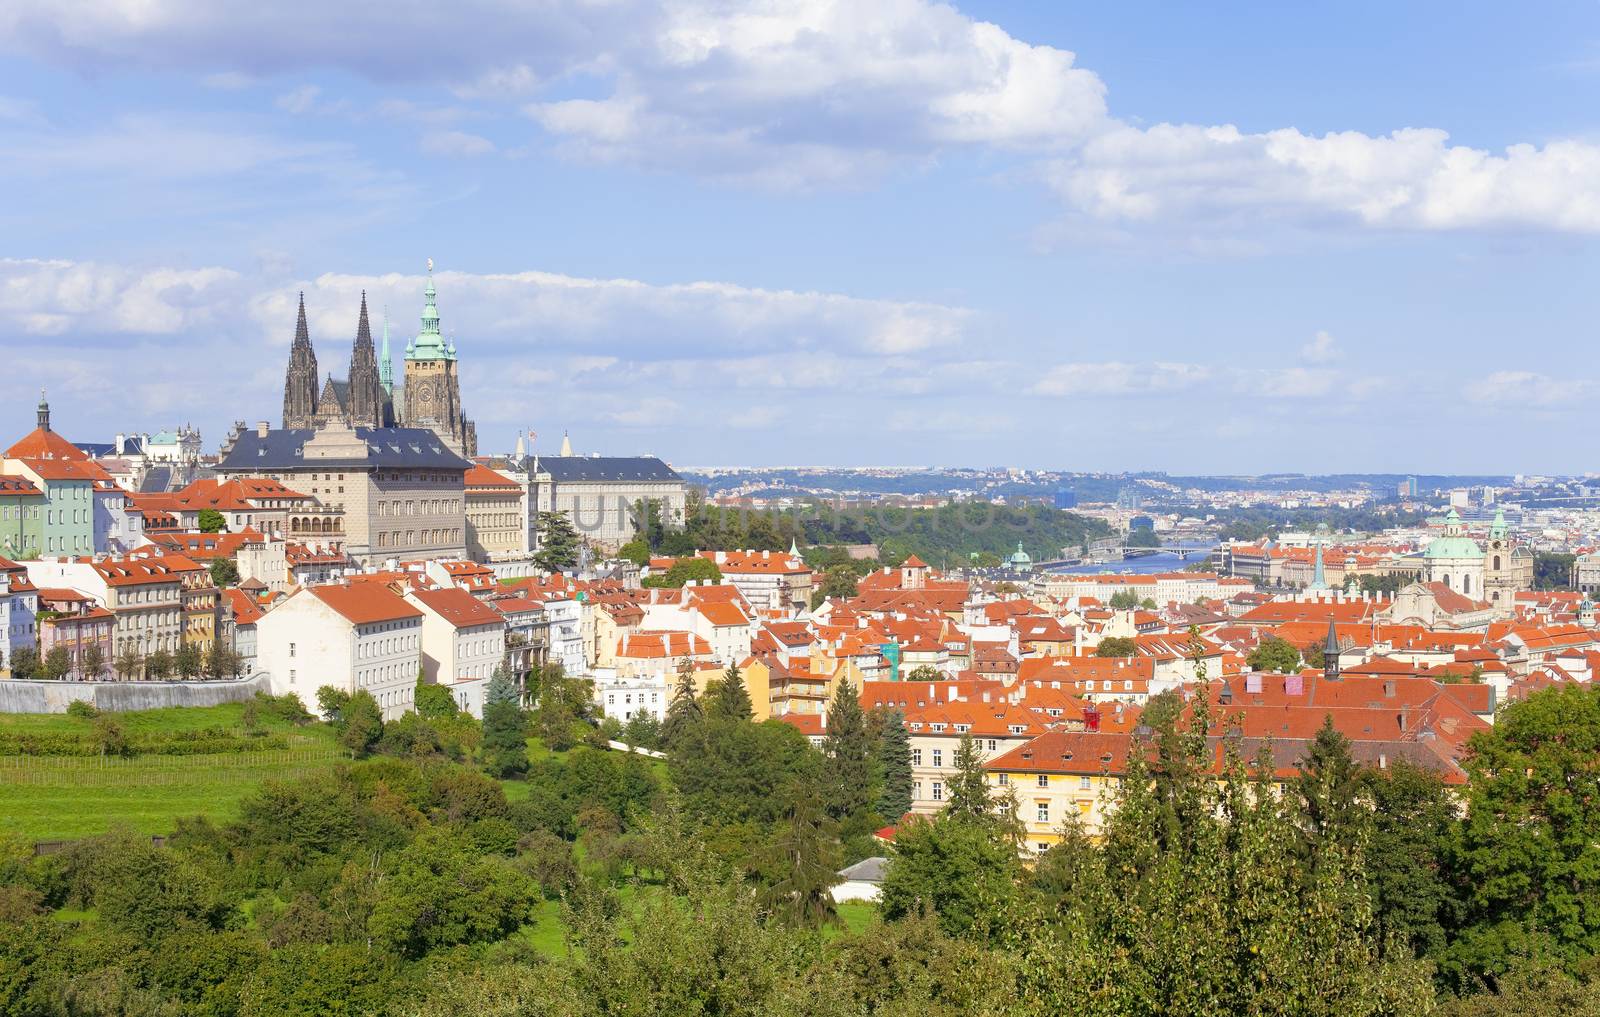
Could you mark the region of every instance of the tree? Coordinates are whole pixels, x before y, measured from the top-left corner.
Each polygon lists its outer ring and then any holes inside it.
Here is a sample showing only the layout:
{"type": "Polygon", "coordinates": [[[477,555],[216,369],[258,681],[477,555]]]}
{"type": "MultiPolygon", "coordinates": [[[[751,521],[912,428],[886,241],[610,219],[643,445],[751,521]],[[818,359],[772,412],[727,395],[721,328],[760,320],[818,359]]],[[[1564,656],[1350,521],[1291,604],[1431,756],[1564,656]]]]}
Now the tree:
{"type": "Polygon", "coordinates": [[[636,538],[621,546],[618,552],[618,557],[632,562],[641,567],[647,565],[651,556],[651,550],[648,542],[640,538],[636,538]]]}
{"type": "Polygon", "coordinates": [[[320,686],[316,695],[319,711],[324,720],[336,726],[343,726],[344,716],[350,704],[351,694],[333,686],[320,686]]]}
{"type": "Polygon", "coordinates": [[[826,813],[815,780],[801,780],[791,788],[786,819],[766,853],[764,868],[775,878],[762,894],[762,901],[767,910],[792,926],[814,928],[836,920],[837,913],[830,889],[841,881],[837,871],[842,859],[835,833],[836,826],[826,813]]]}
{"type": "Polygon", "coordinates": [[[818,606],[825,599],[843,600],[858,596],[858,574],[853,564],[842,563],[829,566],[823,574],[822,580],[813,596],[812,607],[818,606]]]}
{"type": "Polygon", "coordinates": [[[1515,953],[1548,953],[1570,964],[1600,951],[1600,802],[1600,690],[1575,684],[1549,689],[1507,706],[1491,730],[1472,736],[1467,764],[1466,816],[1461,825],[1458,865],[1465,890],[1465,926],[1444,961],[1447,972],[1460,982],[1482,977],[1491,983],[1507,970],[1515,953]]]}
{"type": "Polygon", "coordinates": [[[641,709],[634,712],[623,727],[620,739],[627,745],[655,750],[660,749],[662,743],[661,722],[654,714],[641,709]]]}
{"type": "Polygon", "coordinates": [[[855,686],[845,677],[837,686],[827,714],[827,731],[823,744],[823,790],[827,812],[840,826],[841,834],[847,844],[863,838],[875,829],[878,818],[874,810],[881,793],[879,780],[874,761],[874,745],[866,727],[866,721],[855,686]]]}
{"type": "Polygon", "coordinates": [[[14,648],[11,653],[11,677],[15,679],[31,679],[38,676],[41,663],[37,648],[25,646],[14,648]]]}
{"type": "Polygon", "coordinates": [[[1114,592],[1108,602],[1108,606],[1115,610],[1132,610],[1141,606],[1141,600],[1136,591],[1132,589],[1125,589],[1114,592]]]}
{"type": "Polygon", "coordinates": [[[1383,771],[1371,769],[1362,772],[1372,803],[1372,834],[1364,857],[1372,889],[1379,942],[1397,942],[1419,957],[1439,958],[1446,944],[1445,922],[1451,909],[1453,893],[1447,867],[1456,824],[1456,804],[1440,775],[1400,759],[1383,771]]]}
{"type": "Polygon", "coordinates": [[[536,518],[536,528],[539,540],[539,546],[532,556],[535,563],[543,571],[552,573],[571,569],[577,563],[580,539],[565,511],[555,512],[539,512],[536,518]]]}
{"type": "Polygon", "coordinates": [[[897,830],[894,854],[882,883],[880,906],[885,919],[896,920],[918,914],[925,907],[932,909],[944,933],[954,936],[985,933],[1006,900],[1014,897],[1021,866],[1015,846],[998,836],[991,825],[958,821],[942,816],[932,819],[918,817],[907,821],[897,830]]]}
{"type": "Polygon", "coordinates": [[[219,588],[231,587],[239,582],[240,576],[237,566],[233,559],[227,558],[217,558],[209,565],[209,572],[213,583],[219,588]]]}
{"type": "Polygon", "coordinates": [[[1543,552],[1536,552],[1534,558],[1534,589],[1539,590],[1554,590],[1571,589],[1572,571],[1575,561],[1575,555],[1567,553],[1543,552]]]}
{"type": "Polygon", "coordinates": [[[1363,782],[1359,768],[1350,755],[1348,738],[1334,728],[1331,714],[1324,717],[1324,721],[1300,762],[1300,773],[1296,782],[1303,821],[1301,825],[1306,851],[1313,860],[1319,860],[1329,847],[1344,853],[1357,852],[1366,841],[1370,812],[1362,798],[1363,782]]]}
{"type": "Polygon", "coordinates": [[[1109,637],[1101,640],[1096,648],[1096,656],[1102,658],[1133,657],[1137,652],[1137,645],[1134,639],[1127,637],[1109,637]]]}
{"type": "Polygon", "coordinates": [[[696,692],[692,665],[687,661],[678,670],[677,683],[662,726],[661,736],[663,745],[669,750],[703,739],[705,714],[696,692]]]}
{"type": "Polygon", "coordinates": [[[910,811],[913,800],[913,779],[910,744],[903,714],[897,709],[887,709],[881,718],[879,739],[876,752],[876,762],[883,782],[877,808],[877,813],[889,823],[897,823],[910,811]]]}
{"type": "Polygon", "coordinates": [[[746,688],[742,674],[737,666],[730,664],[721,677],[707,685],[704,705],[708,719],[722,719],[748,721],[753,719],[754,714],[752,701],[746,688]]]}
{"type": "Polygon", "coordinates": [[[449,690],[439,685],[427,682],[423,670],[419,668],[415,687],[413,704],[417,714],[426,719],[436,719],[452,717],[459,713],[458,705],[449,690]]]}
{"type": "Polygon", "coordinates": [[[1248,656],[1247,661],[1254,670],[1287,674],[1298,671],[1300,663],[1300,653],[1294,645],[1279,637],[1268,635],[1261,640],[1248,656]]]}
{"type": "Polygon", "coordinates": [[[994,808],[981,755],[974,740],[965,733],[960,740],[953,761],[957,772],[949,782],[947,802],[942,813],[953,820],[987,822],[994,818],[994,808]]]}
{"type": "Polygon", "coordinates": [[[214,640],[206,655],[204,673],[220,679],[237,677],[243,665],[243,658],[229,646],[223,638],[214,640]]]}
{"type": "Polygon", "coordinates": [[[106,653],[98,643],[91,643],[81,652],[79,666],[81,679],[91,681],[100,679],[104,672],[106,664],[106,653]]]}
{"type": "Polygon", "coordinates": [[[696,555],[677,559],[665,572],[648,576],[641,581],[641,585],[647,588],[680,588],[690,582],[711,583],[719,583],[723,577],[715,563],[708,559],[696,555]]]}
{"type": "Polygon", "coordinates": [[[383,734],[382,712],[375,698],[365,690],[360,690],[350,696],[341,713],[340,744],[351,752],[351,758],[361,758],[369,754],[383,734]]]}
{"type": "Polygon", "coordinates": [[[1143,526],[1129,530],[1125,542],[1127,547],[1144,548],[1156,548],[1161,546],[1160,539],[1151,527],[1143,526]]]}
{"type": "Polygon", "coordinates": [[[223,515],[218,510],[207,508],[199,511],[197,519],[197,525],[201,533],[217,533],[226,530],[226,521],[223,515]]]}
{"type": "Polygon", "coordinates": [[[113,666],[116,673],[124,680],[133,680],[139,673],[143,663],[143,659],[137,651],[130,647],[126,647],[117,654],[113,666]]]}
{"type": "Polygon", "coordinates": [[[182,680],[193,680],[201,674],[204,661],[203,652],[199,646],[193,643],[183,642],[173,656],[173,666],[182,680]]]}
{"type": "Polygon", "coordinates": [[[526,773],[528,766],[526,731],[526,718],[520,706],[516,688],[503,667],[497,667],[486,690],[483,725],[483,741],[486,771],[496,777],[503,778],[526,773]]]}
{"type": "Polygon", "coordinates": [[[72,659],[70,651],[64,645],[56,645],[44,657],[40,670],[40,677],[45,679],[58,681],[65,678],[72,669],[72,659]]]}
{"type": "Polygon", "coordinates": [[[927,682],[940,680],[942,676],[938,669],[928,664],[920,664],[907,675],[906,680],[913,682],[927,682]]]}
{"type": "Polygon", "coordinates": [[[157,649],[145,657],[144,668],[146,676],[152,680],[165,680],[171,676],[175,663],[173,654],[163,649],[157,649]]]}

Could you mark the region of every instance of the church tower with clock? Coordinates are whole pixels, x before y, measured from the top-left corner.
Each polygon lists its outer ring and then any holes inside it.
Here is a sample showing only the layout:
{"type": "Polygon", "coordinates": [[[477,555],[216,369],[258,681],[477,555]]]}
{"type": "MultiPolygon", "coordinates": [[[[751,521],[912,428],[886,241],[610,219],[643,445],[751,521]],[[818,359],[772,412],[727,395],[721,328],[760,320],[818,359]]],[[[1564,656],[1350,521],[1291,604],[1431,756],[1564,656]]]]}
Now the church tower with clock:
{"type": "Polygon", "coordinates": [[[431,429],[456,451],[469,458],[476,454],[475,425],[463,417],[454,343],[446,343],[441,332],[430,258],[428,265],[429,271],[420,333],[405,349],[402,421],[405,426],[431,429]]]}

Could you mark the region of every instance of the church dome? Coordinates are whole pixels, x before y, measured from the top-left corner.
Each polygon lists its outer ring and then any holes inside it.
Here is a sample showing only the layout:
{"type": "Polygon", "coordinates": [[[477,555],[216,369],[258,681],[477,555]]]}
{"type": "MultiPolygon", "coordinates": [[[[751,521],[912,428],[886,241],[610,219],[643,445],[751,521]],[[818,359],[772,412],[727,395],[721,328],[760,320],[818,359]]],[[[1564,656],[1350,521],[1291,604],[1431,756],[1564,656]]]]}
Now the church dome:
{"type": "Polygon", "coordinates": [[[1023,549],[1022,542],[1019,541],[1016,552],[1008,559],[1009,563],[1013,568],[1022,569],[1026,569],[1031,567],[1031,558],[1023,549]]]}
{"type": "Polygon", "coordinates": [[[1423,555],[1429,559],[1481,559],[1484,555],[1483,551],[1472,539],[1462,536],[1443,536],[1430,541],[1423,555]]]}

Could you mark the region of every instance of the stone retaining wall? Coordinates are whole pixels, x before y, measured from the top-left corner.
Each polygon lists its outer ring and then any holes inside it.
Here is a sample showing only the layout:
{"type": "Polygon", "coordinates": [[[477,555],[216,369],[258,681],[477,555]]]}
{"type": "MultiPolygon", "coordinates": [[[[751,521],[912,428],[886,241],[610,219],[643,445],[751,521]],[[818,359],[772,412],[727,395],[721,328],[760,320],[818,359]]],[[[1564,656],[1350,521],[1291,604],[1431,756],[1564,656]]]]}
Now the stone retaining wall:
{"type": "Polygon", "coordinates": [[[25,680],[0,680],[0,713],[65,713],[70,703],[76,700],[88,701],[101,711],[116,712],[182,706],[209,706],[249,700],[258,691],[270,691],[267,674],[259,674],[249,679],[185,682],[152,681],[148,682],[105,681],[95,682],[25,680]]]}

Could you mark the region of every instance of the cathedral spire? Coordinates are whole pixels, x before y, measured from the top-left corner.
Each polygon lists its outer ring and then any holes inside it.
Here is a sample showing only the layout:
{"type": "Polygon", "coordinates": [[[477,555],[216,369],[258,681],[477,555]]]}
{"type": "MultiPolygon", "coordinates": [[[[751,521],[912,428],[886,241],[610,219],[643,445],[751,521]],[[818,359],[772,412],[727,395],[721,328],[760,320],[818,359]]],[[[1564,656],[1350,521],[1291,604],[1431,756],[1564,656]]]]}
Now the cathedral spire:
{"type": "Polygon", "coordinates": [[[384,427],[384,400],[378,365],[371,335],[365,290],[362,290],[357,330],[350,365],[347,409],[350,425],[354,427],[384,427]]]}
{"type": "Polygon", "coordinates": [[[318,409],[320,374],[307,323],[304,294],[300,291],[296,327],[285,377],[283,418],[283,426],[289,430],[313,427],[318,409]]]}
{"type": "Polygon", "coordinates": [[[311,344],[307,322],[303,289],[299,294],[299,304],[295,336],[293,342],[293,348],[308,348],[311,344]]]}

